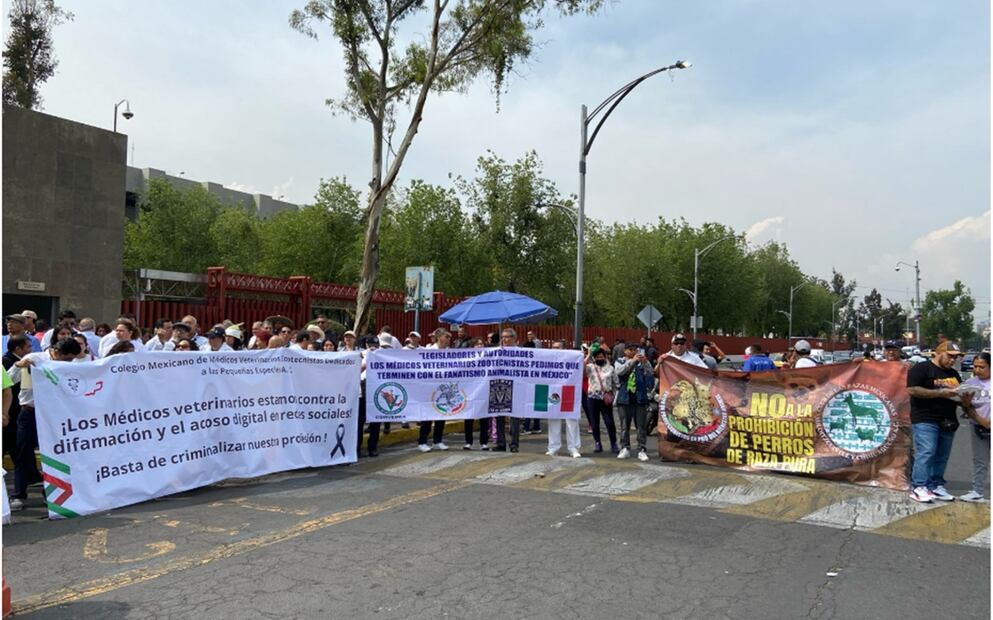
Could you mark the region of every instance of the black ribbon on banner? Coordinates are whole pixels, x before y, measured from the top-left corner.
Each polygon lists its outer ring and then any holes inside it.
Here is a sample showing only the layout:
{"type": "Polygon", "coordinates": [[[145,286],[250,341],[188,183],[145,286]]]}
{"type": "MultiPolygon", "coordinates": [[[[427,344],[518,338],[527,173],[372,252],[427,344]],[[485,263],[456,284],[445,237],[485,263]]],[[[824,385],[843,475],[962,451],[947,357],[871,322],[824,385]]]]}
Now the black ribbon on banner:
{"type": "Polygon", "coordinates": [[[330,457],[334,458],[337,452],[340,450],[343,457],[347,456],[345,447],[343,442],[346,432],[345,426],[343,423],[339,423],[335,433],[336,437],[336,444],[333,448],[330,457]]]}

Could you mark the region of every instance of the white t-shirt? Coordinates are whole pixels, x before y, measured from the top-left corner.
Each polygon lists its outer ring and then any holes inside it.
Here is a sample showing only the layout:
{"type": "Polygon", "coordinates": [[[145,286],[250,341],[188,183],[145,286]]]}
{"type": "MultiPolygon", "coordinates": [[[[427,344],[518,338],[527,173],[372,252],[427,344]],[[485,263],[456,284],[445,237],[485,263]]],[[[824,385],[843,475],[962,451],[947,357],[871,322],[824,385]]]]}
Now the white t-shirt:
{"type": "Polygon", "coordinates": [[[144,349],[150,352],[161,351],[165,350],[166,344],[167,346],[170,342],[169,338],[164,342],[161,341],[158,336],[154,336],[145,343],[144,349]]]}
{"type": "Polygon", "coordinates": [[[669,357],[703,368],[708,368],[705,362],[694,352],[687,350],[681,356],[677,356],[671,353],[667,353],[664,357],[669,357]]]}
{"type": "Polygon", "coordinates": [[[817,363],[809,357],[802,356],[795,362],[794,368],[805,368],[816,367],[817,363]]]}

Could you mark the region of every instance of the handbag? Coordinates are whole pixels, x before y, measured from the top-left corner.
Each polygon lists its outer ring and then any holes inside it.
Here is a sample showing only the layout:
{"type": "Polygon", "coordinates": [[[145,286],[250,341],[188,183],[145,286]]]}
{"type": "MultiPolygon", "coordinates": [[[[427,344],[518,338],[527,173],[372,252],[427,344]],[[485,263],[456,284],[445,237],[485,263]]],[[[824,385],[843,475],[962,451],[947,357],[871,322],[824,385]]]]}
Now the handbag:
{"type": "MultiPolygon", "coordinates": [[[[614,401],[614,395],[612,391],[603,390],[603,401],[606,406],[611,407],[614,401]]],[[[605,387],[604,382],[598,368],[594,367],[598,377],[600,384],[602,390],[605,387]]]]}

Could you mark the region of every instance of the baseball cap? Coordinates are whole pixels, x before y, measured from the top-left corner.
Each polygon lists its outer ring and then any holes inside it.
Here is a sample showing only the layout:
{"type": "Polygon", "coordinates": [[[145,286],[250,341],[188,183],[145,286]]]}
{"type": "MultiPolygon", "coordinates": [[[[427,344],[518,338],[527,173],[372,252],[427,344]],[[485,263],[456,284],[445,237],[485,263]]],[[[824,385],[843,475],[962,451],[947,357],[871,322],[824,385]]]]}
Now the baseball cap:
{"type": "Polygon", "coordinates": [[[672,336],[671,343],[673,344],[677,343],[678,340],[682,340],[685,344],[686,339],[685,335],[681,333],[677,333],[672,336]]]}
{"type": "Polygon", "coordinates": [[[226,336],[231,336],[240,340],[242,337],[242,332],[237,325],[233,325],[226,328],[225,333],[226,336]]]}
{"type": "Polygon", "coordinates": [[[23,310],[20,314],[24,317],[25,317],[29,318],[33,320],[37,320],[38,316],[34,311],[30,310],[23,310]]]}
{"type": "Polygon", "coordinates": [[[625,350],[630,349],[636,349],[640,347],[640,343],[631,342],[627,342],[625,345],[625,350]]]}
{"type": "Polygon", "coordinates": [[[891,341],[886,341],[884,345],[884,349],[899,349],[900,347],[895,341],[889,340],[891,341]]]}
{"type": "Polygon", "coordinates": [[[345,337],[349,336],[354,337],[356,336],[355,332],[351,330],[348,330],[344,332],[343,337],[345,337]]]}
{"type": "Polygon", "coordinates": [[[794,347],[796,352],[801,353],[810,353],[811,349],[811,346],[809,342],[805,340],[800,340],[795,343],[794,347]]]}
{"type": "Polygon", "coordinates": [[[7,322],[12,320],[24,324],[26,323],[26,317],[21,314],[11,314],[6,317],[7,322]]]}
{"type": "Polygon", "coordinates": [[[206,338],[224,338],[226,334],[225,333],[225,329],[218,327],[210,330],[206,333],[206,338]]]}
{"type": "Polygon", "coordinates": [[[181,322],[174,322],[173,325],[173,331],[180,330],[178,331],[190,333],[193,331],[192,330],[189,325],[181,322]]]}
{"type": "Polygon", "coordinates": [[[318,326],[316,324],[312,324],[307,326],[307,331],[315,335],[320,339],[324,339],[325,335],[324,331],[318,326]]]}
{"type": "Polygon", "coordinates": [[[954,356],[963,355],[963,353],[958,345],[953,341],[949,340],[941,343],[934,351],[935,355],[939,355],[943,353],[954,356]]]}
{"type": "Polygon", "coordinates": [[[421,335],[416,331],[411,331],[408,335],[408,336],[412,336],[417,338],[421,338],[421,335]]]}

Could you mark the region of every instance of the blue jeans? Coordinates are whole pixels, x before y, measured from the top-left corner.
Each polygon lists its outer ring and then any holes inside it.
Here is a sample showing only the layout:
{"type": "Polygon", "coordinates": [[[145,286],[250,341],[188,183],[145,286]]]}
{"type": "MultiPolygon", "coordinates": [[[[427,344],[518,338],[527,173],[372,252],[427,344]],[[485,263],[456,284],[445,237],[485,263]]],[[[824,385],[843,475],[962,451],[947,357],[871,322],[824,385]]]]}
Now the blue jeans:
{"type": "Polygon", "coordinates": [[[941,430],[939,424],[931,422],[913,424],[914,459],[911,477],[913,488],[922,486],[932,490],[939,486],[944,486],[946,482],[943,476],[951,451],[955,433],[941,430]]]}

